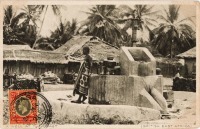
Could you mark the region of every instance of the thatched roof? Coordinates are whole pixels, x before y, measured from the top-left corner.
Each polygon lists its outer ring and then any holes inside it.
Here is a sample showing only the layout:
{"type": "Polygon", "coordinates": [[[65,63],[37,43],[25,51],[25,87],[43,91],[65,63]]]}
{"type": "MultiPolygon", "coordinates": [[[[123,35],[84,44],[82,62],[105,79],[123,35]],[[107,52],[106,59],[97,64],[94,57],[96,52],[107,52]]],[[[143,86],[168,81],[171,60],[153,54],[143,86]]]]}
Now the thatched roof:
{"type": "Polygon", "coordinates": [[[65,57],[62,53],[58,53],[49,51],[30,50],[20,49],[22,50],[6,49],[8,50],[3,50],[3,60],[6,61],[28,61],[36,63],[49,63],[64,64],[68,63],[68,62],[65,57]]]}
{"type": "Polygon", "coordinates": [[[191,49],[190,49],[187,51],[178,55],[177,56],[177,57],[182,58],[196,58],[196,47],[195,47],[191,49]]]}
{"type": "Polygon", "coordinates": [[[70,40],[65,44],[59,48],[54,51],[59,52],[61,52],[67,55],[69,55],[75,59],[73,60],[78,60],[83,57],[82,53],[82,49],[84,46],[88,46],[90,49],[90,55],[92,56],[93,60],[101,60],[105,59],[109,56],[111,56],[115,57],[119,56],[119,49],[95,37],[89,36],[76,36],[70,40]]]}
{"type": "Polygon", "coordinates": [[[3,49],[6,50],[13,50],[11,49],[16,50],[24,49],[27,50],[31,50],[31,47],[28,45],[9,45],[3,44],[3,49]]]}
{"type": "Polygon", "coordinates": [[[91,36],[74,36],[73,38],[68,41],[63,45],[57,49],[53,51],[56,51],[54,52],[64,53],[70,55],[82,47],[86,42],[91,41],[89,40],[93,37],[91,36]]]}

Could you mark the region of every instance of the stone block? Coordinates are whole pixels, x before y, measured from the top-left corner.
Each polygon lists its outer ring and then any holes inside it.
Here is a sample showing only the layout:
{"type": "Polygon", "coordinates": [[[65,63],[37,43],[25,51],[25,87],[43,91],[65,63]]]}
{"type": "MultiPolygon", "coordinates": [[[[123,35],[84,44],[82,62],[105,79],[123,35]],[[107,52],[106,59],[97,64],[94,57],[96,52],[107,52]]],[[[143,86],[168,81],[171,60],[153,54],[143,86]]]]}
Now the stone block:
{"type": "Polygon", "coordinates": [[[124,75],[136,75],[143,76],[156,75],[156,61],[152,54],[148,51],[148,49],[141,47],[121,47],[120,53],[120,57],[121,73],[124,75]]]}
{"type": "Polygon", "coordinates": [[[138,98],[139,100],[139,95],[140,91],[144,88],[144,82],[141,77],[137,76],[131,76],[113,75],[92,75],[90,79],[89,98],[89,103],[96,104],[101,104],[128,105],[138,105],[139,103],[138,98]]]}
{"type": "Polygon", "coordinates": [[[162,84],[163,86],[162,80],[162,76],[156,76],[158,75],[152,76],[148,76],[144,77],[132,75],[131,76],[119,75],[92,75],[90,79],[89,98],[89,103],[94,104],[101,104],[122,105],[130,105],[146,107],[152,107],[152,104],[148,105],[149,98],[144,98],[146,97],[141,96],[141,91],[144,89],[150,93],[150,89],[148,91],[148,88],[154,88],[162,95],[162,84]]]}
{"type": "Polygon", "coordinates": [[[140,105],[138,106],[143,107],[145,107],[155,109],[161,111],[162,109],[160,106],[150,94],[144,89],[140,92],[140,105]]]}

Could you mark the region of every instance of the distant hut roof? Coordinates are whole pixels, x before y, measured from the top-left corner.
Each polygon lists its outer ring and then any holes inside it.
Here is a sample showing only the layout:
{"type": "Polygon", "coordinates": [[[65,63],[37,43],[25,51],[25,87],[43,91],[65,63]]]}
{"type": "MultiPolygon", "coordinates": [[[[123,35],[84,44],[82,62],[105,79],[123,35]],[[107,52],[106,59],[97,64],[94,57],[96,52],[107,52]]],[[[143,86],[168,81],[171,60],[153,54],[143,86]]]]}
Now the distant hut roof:
{"type": "Polygon", "coordinates": [[[182,58],[196,58],[196,47],[192,47],[194,48],[190,49],[187,51],[178,55],[177,56],[177,57],[182,58]]]}
{"type": "Polygon", "coordinates": [[[58,53],[49,51],[30,50],[20,49],[21,50],[11,49],[4,49],[3,52],[3,60],[6,61],[28,61],[36,63],[49,63],[64,64],[68,63],[68,62],[65,57],[62,53],[58,53]]]}
{"type": "Polygon", "coordinates": [[[111,45],[106,42],[103,41],[96,37],[90,36],[76,36],[70,40],[65,44],[59,48],[54,51],[59,52],[60,52],[70,56],[74,58],[74,60],[78,60],[83,57],[82,53],[82,49],[84,46],[88,46],[90,49],[90,55],[92,56],[93,60],[101,60],[105,59],[109,56],[115,57],[119,56],[119,50],[118,48],[111,45]]]}

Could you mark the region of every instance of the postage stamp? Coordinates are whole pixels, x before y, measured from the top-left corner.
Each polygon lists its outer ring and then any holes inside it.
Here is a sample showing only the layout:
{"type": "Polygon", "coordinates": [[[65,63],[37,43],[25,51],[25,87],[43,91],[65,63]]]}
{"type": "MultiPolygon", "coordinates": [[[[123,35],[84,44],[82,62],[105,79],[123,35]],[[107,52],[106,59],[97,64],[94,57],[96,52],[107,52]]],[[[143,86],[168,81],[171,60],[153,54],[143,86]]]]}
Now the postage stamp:
{"type": "Polygon", "coordinates": [[[29,125],[31,124],[36,125],[36,124],[40,127],[48,127],[49,123],[50,124],[52,117],[52,109],[50,104],[48,100],[41,94],[36,92],[36,90],[9,90],[9,106],[10,120],[10,124],[22,124],[29,125]]]}
{"type": "Polygon", "coordinates": [[[37,92],[34,90],[10,90],[9,93],[9,100],[10,120],[10,124],[37,124],[37,99],[36,94],[28,94],[28,92],[37,92]]]}

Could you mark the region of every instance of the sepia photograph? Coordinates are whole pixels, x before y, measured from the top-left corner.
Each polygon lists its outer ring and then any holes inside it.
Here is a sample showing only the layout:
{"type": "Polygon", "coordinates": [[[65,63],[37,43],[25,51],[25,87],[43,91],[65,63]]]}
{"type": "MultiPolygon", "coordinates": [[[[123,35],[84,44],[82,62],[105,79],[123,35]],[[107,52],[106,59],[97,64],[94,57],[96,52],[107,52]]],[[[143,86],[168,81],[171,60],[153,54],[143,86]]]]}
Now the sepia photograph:
{"type": "Polygon", "coordinates": [[[82,125],[107,127],[109,125],[120,125],[143,128],[193,128],[198,127],[196,107],[196,88],[196,50],[197,13],[198,4],[143,4],[122,2],[119,4],[104,4],[74,4],[38,4],[37,2],[34,4],[4,4],[3,6],[1,18],[3,22],[3,30],[2,49],[3,53],[2,64],[3,64],[2,77],[3,87],[1,92],[3,95],[3,126],[7,128],[11,127],[15,128],[28,127],[46,128],[50,127],[54,128],[59,127],[66,128],[70,125],[82,125]]]}

